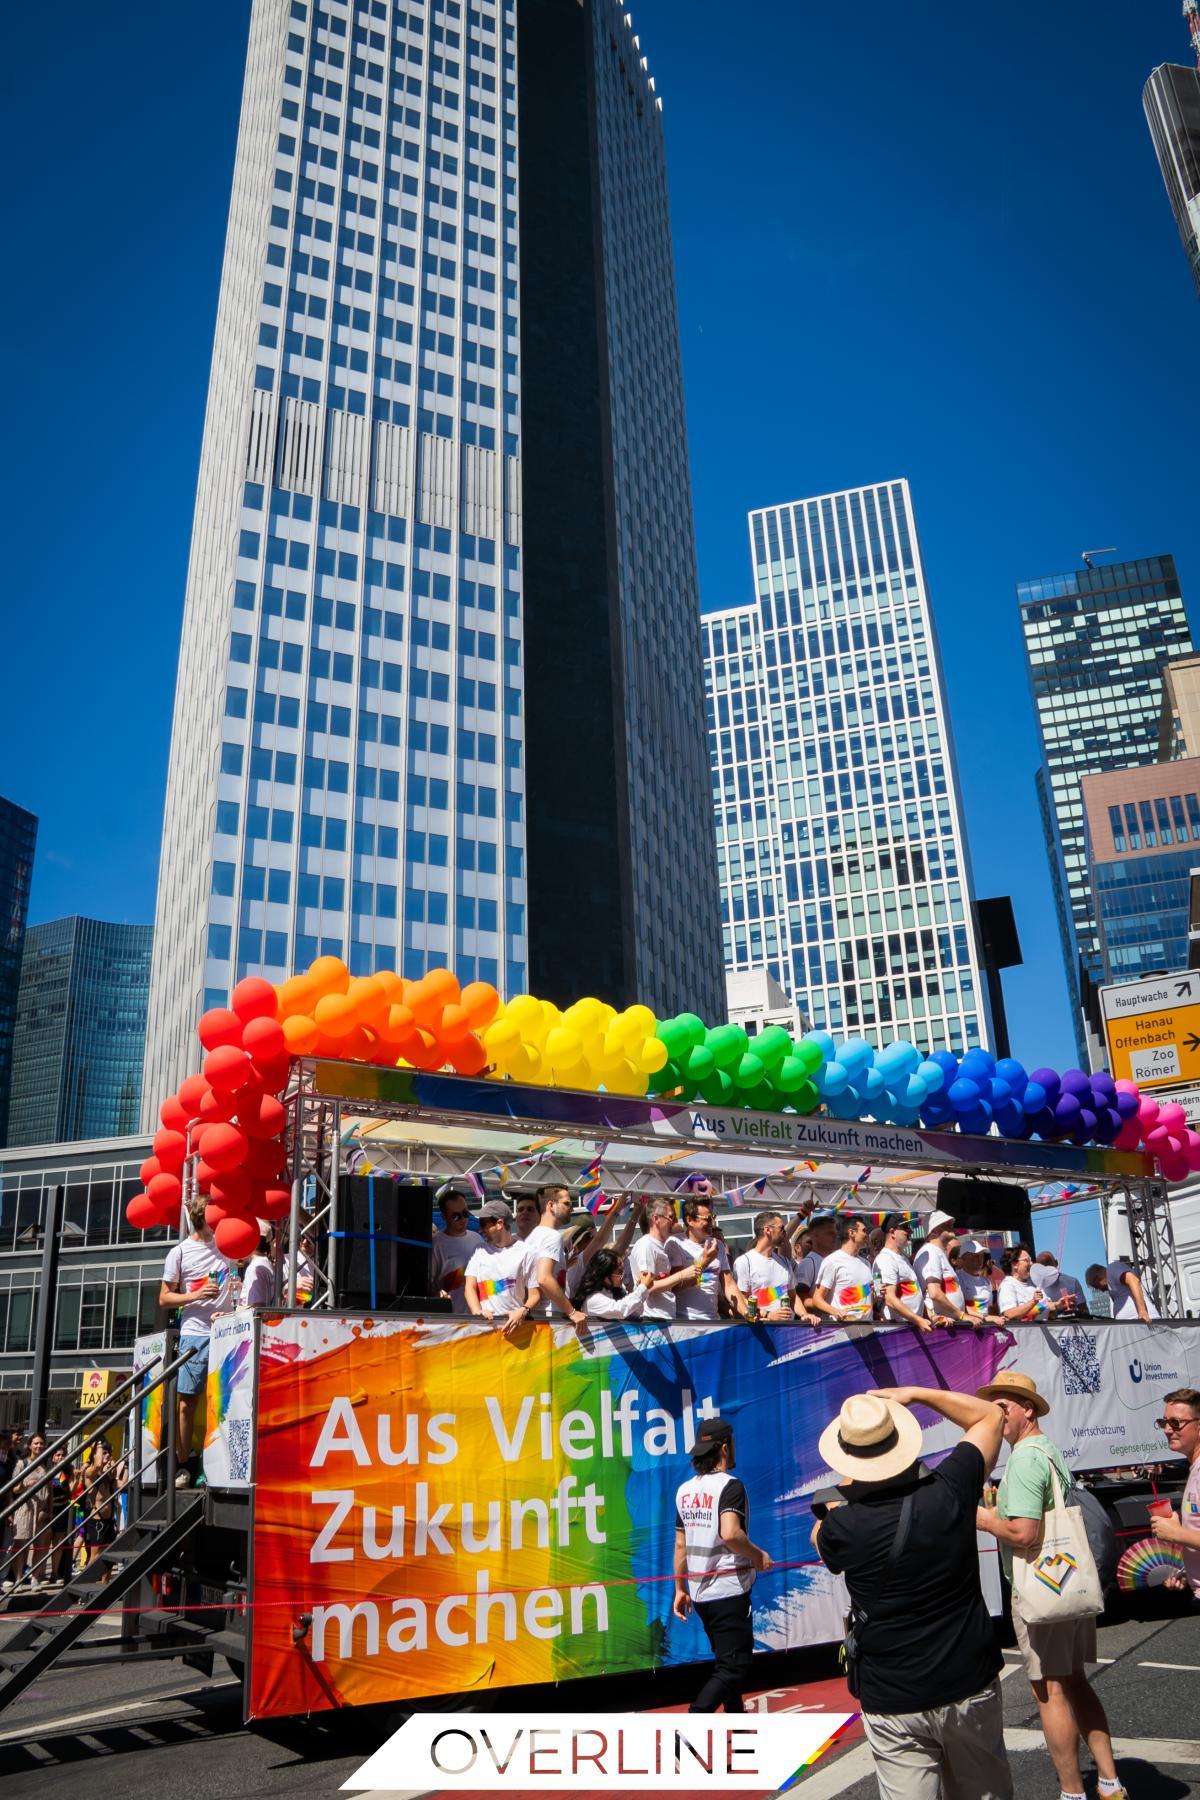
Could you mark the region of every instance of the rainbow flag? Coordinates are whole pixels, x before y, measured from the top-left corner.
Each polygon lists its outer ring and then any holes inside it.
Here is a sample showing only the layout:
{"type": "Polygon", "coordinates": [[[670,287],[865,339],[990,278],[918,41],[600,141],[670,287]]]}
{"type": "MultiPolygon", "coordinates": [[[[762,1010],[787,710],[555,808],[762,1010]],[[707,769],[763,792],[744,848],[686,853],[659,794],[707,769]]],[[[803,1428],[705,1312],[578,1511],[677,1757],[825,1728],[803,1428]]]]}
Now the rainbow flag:
{"type": "Polygon", "coordinates": [[[489,1299],[498,1297],[514,1286],[514,1279],[497,1277],[477,1281],[477,1294],[480,1299],[489,1299]]]}
{"type": "Polygon", "coordinates": [[[754,1296],[760,1307],[771,1307],[787,1300],[788,1291],[787,1287],[771,1286],[765,1286],[754,1290],[754,1296]]]}

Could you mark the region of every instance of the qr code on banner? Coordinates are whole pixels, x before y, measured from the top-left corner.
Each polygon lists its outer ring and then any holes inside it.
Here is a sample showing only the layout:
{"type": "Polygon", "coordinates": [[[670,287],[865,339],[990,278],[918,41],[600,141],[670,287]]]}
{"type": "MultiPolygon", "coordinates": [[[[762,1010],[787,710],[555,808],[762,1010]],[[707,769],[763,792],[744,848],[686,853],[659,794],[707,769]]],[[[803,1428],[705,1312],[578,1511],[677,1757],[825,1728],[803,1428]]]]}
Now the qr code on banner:
{"type": "Polygon", "coordinates": [[[225,1422],[229,1449],[229,1476],[231,1481],[248,1481],[250,1470],[250,1443],[251,1423],[250,1419],[232,1418],[225,1422]]]}
{"type": "Polygon", "coordinates": [[[1063,1333],[1058,1340],[1064,1392],[1068,1395],[1088,1395],[1101,1393],[1102,1384],[1096,1334],[1079,1329],[1063,1333]]]}

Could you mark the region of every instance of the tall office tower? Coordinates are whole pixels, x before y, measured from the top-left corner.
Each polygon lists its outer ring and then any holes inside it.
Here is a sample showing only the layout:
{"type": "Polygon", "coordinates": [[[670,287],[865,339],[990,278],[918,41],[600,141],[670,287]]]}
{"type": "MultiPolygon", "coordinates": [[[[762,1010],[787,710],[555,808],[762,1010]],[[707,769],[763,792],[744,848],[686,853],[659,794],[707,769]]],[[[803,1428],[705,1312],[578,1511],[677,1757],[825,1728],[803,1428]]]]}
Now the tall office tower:
{"type": "MultiPolygon", "coordinates": [[[[1195,284],[1200,293],[1200,68],[1164,63],[1152,73],[1143,90],[1143,104],[1158,160],[1195,284]]],[[[1195,0],[1184,0],[1198,62],[1200,62],[1200,9],[1195,0]]]]}
{"type": "Polygon", "coordinates": [[[15,1029],[8,1141],[10,1147],[126,1136],[138,1131],[153,927],[70,917],[31,927],[26,935],[15,1029]]]}
{"type": "Polygon", "coordinates": [[[5,1144],[13,1057],[13,1039],[38,823],[36,816],[0,796],[0,1145],[5,1144]]]}
{"type": "Polygon", "coordinates": [[[341,953],[356,973],[389,964],[414,977],[433,964],[559,1000],[587,994],[719,1016],[722,992],[713,853],[707,822],[696,573],[660,101],[620,0],[255,0],[193,533],[164,824],[146,1062],[146,1110],[187,1071],[196,1016],[249,970],[279,978],[317,953],[341,953]]]}
{"type": "Polygon", "coordinates": [[[1087,868],[1081,777],[1157,761],[1165,662],[1192,650],[1191,636],[1173,557],[1165,556],[1101,566],[1019,583],[1017,592],[1042,751],[1037,787],[1081,1066],[1088,1067],[1087,988],[1102,972],[1102,956],[1087,868]]]}
{"type": "Polygon", "coordinates": [[[1084,777],[1081,784],[1089,881],[1094,897],[1103,982],[1120,982],[1189,966],[1191,873],[1200,862],[1200,758],[1187,758],[1084,777]]]}
{"type": "Polygon", "coordinates": [[[756,601],[708,614],[704,619],[711,765],[727,971],[765,968],[817,1029],[910,1038],[923,1048],[960,1050],[989,1040],[989,1024],[973,919],[970,871],[940,664],[908,484],[903,480],[752,512],[749,518],[756,601]]]}

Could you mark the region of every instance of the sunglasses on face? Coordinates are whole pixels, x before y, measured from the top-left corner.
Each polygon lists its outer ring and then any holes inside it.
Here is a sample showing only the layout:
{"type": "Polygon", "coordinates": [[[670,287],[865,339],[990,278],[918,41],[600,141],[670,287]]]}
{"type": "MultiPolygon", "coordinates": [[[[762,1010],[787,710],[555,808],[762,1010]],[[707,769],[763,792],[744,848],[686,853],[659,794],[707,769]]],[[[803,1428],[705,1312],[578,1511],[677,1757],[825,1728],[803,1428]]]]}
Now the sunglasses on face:
{"type": "Polygon", "coordinates": [[[1156,1427],[1170,1433],[1176,1433],[1181,1431],[1191,1424],[1200,1423],[1200,1419],[1194,1418],[1177,1418],[1160,1417],[1154,1421],[1156,1427]]]}
{"type": "Polygon", "coordinates": [[[485,1217],[480,1222],[485,1229],[502,1225],[505,1221],[497,1217],[485,1217]]]}
{"type": "Polygon", "coordinates": [[[468,1217],[468,1211],[466,1209],[459,1211],[447,1211],[444,1215],[447,1222],[456,1222],[464,1220],[468,1217]]]}

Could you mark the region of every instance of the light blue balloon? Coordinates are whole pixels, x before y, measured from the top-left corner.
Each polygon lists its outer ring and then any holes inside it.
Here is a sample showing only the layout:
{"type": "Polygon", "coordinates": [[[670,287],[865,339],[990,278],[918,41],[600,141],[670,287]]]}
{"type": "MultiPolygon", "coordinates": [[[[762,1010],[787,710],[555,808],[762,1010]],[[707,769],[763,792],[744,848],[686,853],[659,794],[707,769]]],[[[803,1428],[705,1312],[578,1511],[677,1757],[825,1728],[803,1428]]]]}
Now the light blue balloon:
{"type": "Polygon", "coordinates": [[[897,1091],[897,1102],[907,1109],[919,1108],[927,1099],[929,1091],[919,1072],[906,1076],[902,1085],[897,1091]]]}
{"type": "Polygon", "coordinates": [[[932,1095],[941,1091],[945,1083],[945,1072],[941,1064],[930,1059],[926,1059],[920,1063],[917,1072],[926,1083],[927,1092],[932,1095]]]}
{"type": "Polygon", "coordinates": [[[811,1031],[800,1041],[819,1046],[824,1061],[829,1061],[834,1058],[835,1050],[835,1040],[829,1033],[821,1031],[811,1031]]]}
{"type": "Polygon", "coordinates": [[[866,1102],[873,1104],[879,1100],[886,1090],[884,1075],[876,1068],[870,1068],[864,1072],[858,1087],[866,1102]]]}
{"type": "Polygon", "coordinates": [[[844,1093],[850,1082],[850,1073],[838,1060],[831,1060],[826,1063],[816,1078],[819,1091],[827,1096],[836,1096],[844,1093]]]}
{"type": "Polygon", "coordinates": [[[848,1039],[837,1053],[836,1059],[851,1072],[852,1078],[857,1079],[858,1074],[872,1066],[875,1059],[874,1047],[862,1039],[848,1039]]]}
{"type": "Polygon", "coordinates": [[[861,1115],[860,1102],[850,1089],[829,1098],[827,1102],[828,1111],[833,1117],[849,1120],[858,1119],[861,1115]]]}

